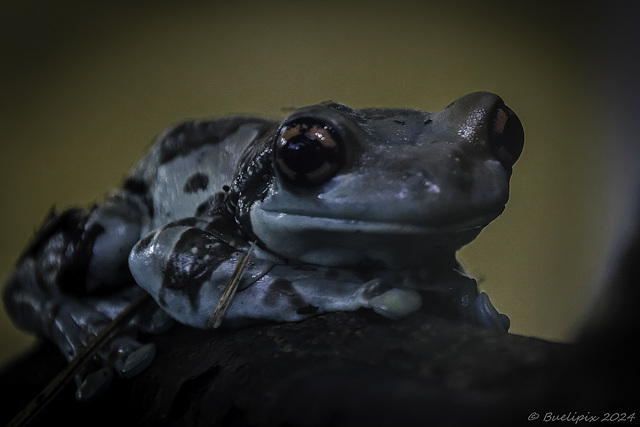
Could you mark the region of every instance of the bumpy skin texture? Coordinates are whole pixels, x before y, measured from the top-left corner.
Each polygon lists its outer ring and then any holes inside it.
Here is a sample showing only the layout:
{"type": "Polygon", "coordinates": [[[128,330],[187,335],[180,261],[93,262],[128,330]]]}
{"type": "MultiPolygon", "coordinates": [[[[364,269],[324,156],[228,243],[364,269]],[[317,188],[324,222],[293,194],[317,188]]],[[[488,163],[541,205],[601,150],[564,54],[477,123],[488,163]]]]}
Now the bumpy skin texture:
{"type": "Polygon", "coordinates": [[[235,327],[258,321],[296,321],[325,312],[370,308],[389,318],[399,318],[419,309],[430,296],[446,296],[455,317],[493,329],[508,330],[508,318],[495,310],[485,294],[478,294],[476,281],[466,276],[455,258],[455,251],[470,241],[505,208],[510,172],[523,147],[523,130],[518,118],[495,94],[480,92],[462,97],[437,114],[406,109],[353,109],[340,104],[326,103],[299,109],[280,122],[260,118],[238,117],[183,123],[162,134],[117,191],[103,203],[86,209],[52,212],[17,264],[5,287],[4,300],[9,313],[18,326],[52,339],[69,360],[73,357],[109,322],[146,290],[158,305],[138,315],[127,330],[103,349],[91,370],[80,375],[78,398],[90,398],[108,383],[112,366],[121,376],[135,375],[152,361],[154,349],[135,340],[136,330],[161,331],[173,320],[205,329],[240,257],[254,244],[252,255],[224,319],[224,326],[235,327]]]}

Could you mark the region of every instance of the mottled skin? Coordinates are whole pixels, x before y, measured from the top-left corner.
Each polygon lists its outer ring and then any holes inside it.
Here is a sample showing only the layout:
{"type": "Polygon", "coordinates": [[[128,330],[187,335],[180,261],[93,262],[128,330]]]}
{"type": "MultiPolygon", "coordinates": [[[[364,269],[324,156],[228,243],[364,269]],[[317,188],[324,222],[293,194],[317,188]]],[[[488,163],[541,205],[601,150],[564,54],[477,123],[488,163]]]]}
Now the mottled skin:
{"type": "MultiPolygon", "coordinates": [[[[448,295],[456,315],[462,320],[505,331],[509,320],[494,309],[485,293],[478,294],[476,282],[465,275],[454,254],[502,212],[507,201],[509,177],[523,146],[523,131],[518,119],[495,94],[480,92],[460,98],[437,114],[407,109],[353,109],[340,104],[326,103],[299,109],[281,122],[259,118],[237,117],[183,123],[162,134],[117,191],[104,202],[87,209],[74,209],[51,215],[18,262],[3,294],[8,312],[19,326],[50,338],[70,360],[127,305],[146,290],[161,308],[139,314],[128,329],[102,351],[94,367],[111,366],[122,376],[135,375],[153,360],[153,347],[135,341],[136,330],[163,330],[170,319],[205,329],[239,258],[255,242],[251,259],[222,324],[233,327],[259,321],[296,321],[325,312],[369,308],[389,318],[399,318],[419,309],[430,295],[448,295]]],[[[111,371],[110,367],[80,376],[78,398],[89,398],[107,384],[111,371]]]]}

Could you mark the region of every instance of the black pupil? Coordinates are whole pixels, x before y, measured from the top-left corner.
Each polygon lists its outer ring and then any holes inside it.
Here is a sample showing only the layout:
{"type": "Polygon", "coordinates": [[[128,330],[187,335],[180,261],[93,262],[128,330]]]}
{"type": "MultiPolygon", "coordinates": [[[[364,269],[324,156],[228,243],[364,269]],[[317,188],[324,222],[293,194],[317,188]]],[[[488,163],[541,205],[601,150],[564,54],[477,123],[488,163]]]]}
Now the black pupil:
{"type": "Polygon", "coordinates": [[[316,140],[306,135],[299,135],[288,140],[281,150],[281,157],[288,167],[293,171],[300,174],[307,174],[316,170],[325,163],[325,157],[323,145],[316,140]]]}

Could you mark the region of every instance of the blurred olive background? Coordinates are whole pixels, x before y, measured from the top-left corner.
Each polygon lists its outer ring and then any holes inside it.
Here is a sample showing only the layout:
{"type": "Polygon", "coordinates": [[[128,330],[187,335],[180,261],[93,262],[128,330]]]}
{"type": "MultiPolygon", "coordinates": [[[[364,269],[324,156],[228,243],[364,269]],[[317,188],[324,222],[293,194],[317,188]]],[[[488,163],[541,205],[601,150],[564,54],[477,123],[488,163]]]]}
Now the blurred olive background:
{"type": "MultiPolygon", "coordinates": [[[[500,310],[511,316],[513,333],[569,342],[587,309],[593,288],[606,271],[616,220],[625,203],[613,205],[611,171],[621,167],[610,161],[612,149],[606,136],[607,89],[602,77],[607,61],[601,58],[604,13],[596,3],[580,2],[579,10],[566,2],[420,2],[416,1],[232,2],[84,2],[4,1],[1,12],[2,83],[0,194],[2,206],[0,233],[0,278],[4,279],[49,209],[85,205],[102,198],[121,181],[155,136],[176,121],[237,113],[281,117],[291,108],[332,99],[355,107],[386,106],[439,110],[458,97],[472,91],[487,90],[499,93],[521,118],[526,132],[525,150],[513,173],[511,198],[505,213],[460,253],[462,261],[500,310]]],[[[3,310],[0,314],[0,363],[23,350],[32,340],[12,327],[3,310]]]]}

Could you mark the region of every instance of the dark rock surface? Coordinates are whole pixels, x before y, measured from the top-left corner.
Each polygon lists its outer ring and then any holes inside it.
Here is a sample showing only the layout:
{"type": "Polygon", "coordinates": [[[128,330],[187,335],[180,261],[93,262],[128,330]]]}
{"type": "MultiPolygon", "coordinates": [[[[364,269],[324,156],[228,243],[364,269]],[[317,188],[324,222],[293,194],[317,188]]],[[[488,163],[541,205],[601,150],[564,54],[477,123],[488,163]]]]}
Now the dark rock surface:
{"type": "MultiPolygon", "coordinates": [[[[94,402],[75,403],[72,384],[35,420],[34,425],[51,425],[58,422],[68,425],[90,423],[136,425],[281,425],[320,426],[383,425],[479,425],[495,419],[525,421],[547,395],[572,357],[574,347],[513,335],[496,333],[465,324],[455,324],[420,312],[400,321],[391,321],[366,311],[354,313],[336,313],[293,324],[261,325],[239,330],[210,332],[177,326],[162,335],[151,337],[157,346],[157,357],[152,366],[137,378],[130,380],[116,380],[109,391],[94,402]]],[[[24,406],[65,364],[51,345],[43,345],[2,372],[3,422],[24,406]]]]}

